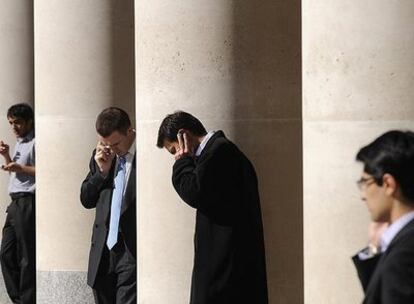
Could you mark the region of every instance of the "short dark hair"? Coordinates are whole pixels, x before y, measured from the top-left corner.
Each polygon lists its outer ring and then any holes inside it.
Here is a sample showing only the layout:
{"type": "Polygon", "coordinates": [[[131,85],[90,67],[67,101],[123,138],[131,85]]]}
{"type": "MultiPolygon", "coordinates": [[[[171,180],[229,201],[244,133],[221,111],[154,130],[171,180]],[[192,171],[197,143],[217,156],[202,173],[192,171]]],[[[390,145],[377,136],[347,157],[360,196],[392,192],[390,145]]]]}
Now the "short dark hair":
{"type": "Polygon", "coordinates": [[[30,105],[26,103],[19,103],[14,105],[13,105],[8,109],[7,114],[7,118],[13,117],[22,119],[25,121],[34,120],[34,114],[32,109],[30,105]]]}
{"type": "Polygon", "coordinates": [[[356,156],[357,161],[363,162],[365,172],[373,176],[377,185],[382,186],[382,176],[387,173],[392,175],[399,184],[402,194],[406,200],[414,203],[414,133],[410,131],[391,130],[380,136],[368,145],[360,149],[356,156]]]}
{"type": "Polygon", "coordinates": [[[126,134],[128,129],[131,125],[131,123],[128,114],[123,110],[119,108],[115,107],[110,107],[103,110],[98,116],[96,121],[96,125],[95,125],[97,133],[103,137],[109,137],[113,132],[117,131],[122,134],[126,134]]]}
{"type": "Polygon", "coordinates": [[[157,143],[157,147],[162,148],[164,147],[164,141],[167,140],[171,142],[177,141],[177,134],[180,129],[185,129],[191,132],[196,136],[203,136],[208,133],[203,125],[197,118],[190,114],[183,111],[177,111],[173,113],[166,116],[163,120],[159,128],[158,135],[157,143]]]}

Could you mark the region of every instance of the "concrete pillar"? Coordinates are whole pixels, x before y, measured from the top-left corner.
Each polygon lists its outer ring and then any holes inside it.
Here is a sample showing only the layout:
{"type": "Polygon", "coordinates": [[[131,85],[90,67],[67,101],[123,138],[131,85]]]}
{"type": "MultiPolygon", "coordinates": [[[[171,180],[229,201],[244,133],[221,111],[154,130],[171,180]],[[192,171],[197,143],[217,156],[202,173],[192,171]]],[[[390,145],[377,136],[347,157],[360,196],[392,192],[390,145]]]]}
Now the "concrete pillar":
{"type": "Polygon", "coordinates": [[[172,156],[155,147],[158,127],[165,115],[179,109],[187,111],[198,117],[209,130],[220,129],[244,151],[253,162],[258,171],[266,242],[270,303],[302,303],[302,190],[300,25],[300,1],[235,1],[201,1],[187,0],[176,2],[156,0],[150,2],[136,1],[136,44],[138,147],[138,227],[139,295],[141,303],[188,303],[193,254],[194,211],[182,203],[171,185],[171,169],[173,162],[172,156]]]}
{"type": "MultiPolygon", "coordinates": [[[[34,85],[33,80],[33,5],[31,1],[21,0],[5,0],[0,2],[0,41],[1,41],[0,54],[0,139],[8,143],[12,150],[16,140],[12,133],[6,117],[7,111],[10,106],[16,103],[23,102],[33,105],[33,89],[34,85]]],[[[10,201],[7,190],[9,177],[5,172],[0,172],[0,225],[3,226],[5,219],[5,210],[10,201]]],[[[3,279],[0,274],[0,303],[10,303],[3,285],[3,279]]]]}
{"type": "Polygon", "coordinates": [[[389,129],[414,129],[414,93],[413,80],[414,44],[412,26],[414,14],[414,3],[410,1],[333,1],[323,0],[313,1],[305,0],[303,4],[303,73],[304,95],[303,105],[304,129],[304,225],[305,303],[361,303],[363,293],[350,257],[367,244],[369,214],[364,203],[360,201],[355,182],[360,176],[362,167],[353,160],[358,149],[389,129]]]}
{"type": "Polygon", "coordinates": [[[86,284],[86,274],[94,210],[87,210],[82,207],[79,200],[80,186],[87,173],[92,149],[96,146],[97,138],[94,126],[97,114],[106,107],[114,105],[124,108],[134,117],[134,86],[133,17],[130,12],[133,11],[133,1],[127,1],[68,1],[50,0],[35,2],[35,42],[37,133],[37,165],[42,169],[38,171],[37,231],[38,273],[38,303],[93,303],[91,291],[86,284]]]}

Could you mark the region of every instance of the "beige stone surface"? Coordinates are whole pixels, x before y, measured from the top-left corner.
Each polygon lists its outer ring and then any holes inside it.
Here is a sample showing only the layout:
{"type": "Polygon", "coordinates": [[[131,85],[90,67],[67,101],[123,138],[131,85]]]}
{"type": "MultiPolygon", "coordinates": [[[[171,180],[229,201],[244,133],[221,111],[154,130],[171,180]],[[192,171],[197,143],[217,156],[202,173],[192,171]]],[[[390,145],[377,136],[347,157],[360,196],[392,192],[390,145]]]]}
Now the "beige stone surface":
{"type": "Polygon", "coordinates": [[[409,1],[350,1],[303,1],[303,115],[304,143],[303,147],[304,163],[304,247],[305,303],[356,303],[362,301],[363,293],[350,257],[366,245],[369,215],[360,197],[355,182],[360,176],[363,167],[355,162],[355,155],[360,147],[367,144],[384,132],[391,129],[413,129],[414,110],[412,81],[414,77],[411,67],[414,57],[411,25],[414,5],[409,1]]]}
{"type": "Polygon", "coordinates": [[[86,271],[92,225],[95,211],[84,209],[79,200],[81,184],[87,173],[92,150],[96,145],[95,121],[98,114],[107,106],[119,106],[125,109],[133,119],[135,115],[134,92],[134,24],[131,12],[133,1],[125,1],[121,3],[110,1],[72,1],[66,2],[52,0],[35,2],[35,23],[36,105],[38,128],[37,133],[39,162],[37,214],[38,224],[37,229],[38,271],[86,271]]]}
{"type": "Polygon", "coordinates": [[[403,120],[413,119],[414,115],[413,101],[414,89],[413,85],[414,73],[410,67],[414,61],[412,20],[414,8],[414,2],[410,1],[340,1],[319,0],[317,1],[303,1],[303,68],[304,90],[304,118],[308,120],[403,120]]]}
{"type": "Polygon", "coordinates": [[[139,115],[146,119],[159,119],[159,113],[184,107],[191,112],[202,112],[207,119],[269,119],[280,118],[287,119],[296,118],[301,115],[301,107],[297,101],[300,96],[300,12],[300,1],[289,2],[264,0],[259,4],[255,1],[182,1],[176,3],[161,0],[149,3],[136,2],[137,84],[139,95],[139,115]]]}
{"type": "Polygon", "coordinates": [[[94,214],[94,210],[86,210],[80,203],[80,186],[88,171],[88,166],[92,151],[96,144],[97,138],[94,128],[95,121],[90,119],[62,118],[57,118],[53,116],[43,116],[38,118],[37,125],[37,165],[39,169],[37,183],[37,226],[38,270],[44,271],[51,270],[69,270],[78,271],[86,269],[94,214]]]}
{"type": "Polygon", "coordinates": [[[36,101],[38,115],[71,116],[90,118],[95,118],[99,108],[111,105],[112,95],[112,85],[111,44],[112,40],[111,27],[111,6],[110,1],[93,0],[89,1],[66,1],[50,0],[48,1],[36,1],[35,6],[35,53],[36,101]]]}

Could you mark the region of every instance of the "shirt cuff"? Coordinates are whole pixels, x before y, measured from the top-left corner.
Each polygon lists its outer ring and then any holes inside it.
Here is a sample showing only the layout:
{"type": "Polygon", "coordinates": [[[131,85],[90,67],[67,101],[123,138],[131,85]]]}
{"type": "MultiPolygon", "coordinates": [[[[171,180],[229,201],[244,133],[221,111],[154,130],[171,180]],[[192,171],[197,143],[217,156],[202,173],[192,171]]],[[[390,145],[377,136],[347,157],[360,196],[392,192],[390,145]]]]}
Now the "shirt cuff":
{"type": "Polygon", "coordinates": [[[361,260],[367,260],[379,254],[380,253],[380,249],[376,246],[372,244],[369,244],[369,245],[358,253],[358,258],[361,260]]]}

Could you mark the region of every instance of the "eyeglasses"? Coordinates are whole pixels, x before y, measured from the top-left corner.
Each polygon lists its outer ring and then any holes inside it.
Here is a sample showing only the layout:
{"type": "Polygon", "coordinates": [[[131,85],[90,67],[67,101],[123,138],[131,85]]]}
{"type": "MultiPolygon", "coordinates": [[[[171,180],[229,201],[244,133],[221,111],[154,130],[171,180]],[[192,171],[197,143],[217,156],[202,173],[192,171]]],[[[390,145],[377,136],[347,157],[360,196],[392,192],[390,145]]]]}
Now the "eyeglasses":
{"type": "Polygon", "coordinates": [[[375,178],[371,177],[367,178],[361,177],[356,183],[359,189],[360,190],[361,190],[365,187],[375,182],[375,178]]]}

